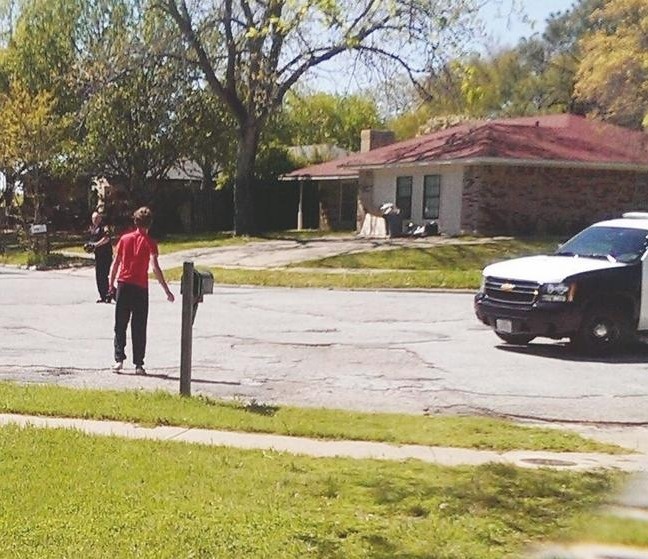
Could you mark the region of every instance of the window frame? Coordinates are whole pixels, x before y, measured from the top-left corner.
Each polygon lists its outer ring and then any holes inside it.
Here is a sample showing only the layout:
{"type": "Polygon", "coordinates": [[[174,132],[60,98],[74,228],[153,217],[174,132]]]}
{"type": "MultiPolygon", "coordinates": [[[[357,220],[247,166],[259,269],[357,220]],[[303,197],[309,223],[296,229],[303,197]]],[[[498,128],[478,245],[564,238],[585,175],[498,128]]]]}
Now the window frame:
{"type": "Polygon", "coordinates": [[[423,184],[423,204],[422,209],[423,219],[428,220],[438,220],[440,216],[441,188],[441,182],[442,178],[440,174],[433,174],[431,175],[424,175],[423,184]],[[436,215],[434,215],[428,211],[428,199],[436,199],[436,215]],[[432,186],[436,189],[436,195],[431,195],[427,193],[432,186]],[[434,179],[433,183],[428,182],[430,179],[434,179]]]}
{"type": "Polygon", "coordinates": [[[396,179],[396,197],[395,201],[396,207],[400,210],[402,218],[407,220],[411,219],[412,212],[413,190],[413,176],[398,176],[396,179]],[[409,194],[404,195],[400,192],[403,187],[409,187],[409,194]],[[408,203],[402,205],[400,204],[404,199],[408,203]]]}

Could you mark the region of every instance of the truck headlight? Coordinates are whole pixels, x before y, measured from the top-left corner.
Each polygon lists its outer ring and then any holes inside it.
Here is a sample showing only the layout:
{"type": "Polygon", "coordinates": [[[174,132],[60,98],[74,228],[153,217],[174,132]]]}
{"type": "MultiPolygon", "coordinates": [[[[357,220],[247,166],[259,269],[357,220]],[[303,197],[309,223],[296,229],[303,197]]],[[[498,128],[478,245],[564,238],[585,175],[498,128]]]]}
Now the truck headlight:
{"type": "Polygon", "coordinates": [[[573,301],[575,292],[576,284],[558,283],[549,283],[541,286],[540,293],[540,300],[546,302],[569,302],[573,301]]]}

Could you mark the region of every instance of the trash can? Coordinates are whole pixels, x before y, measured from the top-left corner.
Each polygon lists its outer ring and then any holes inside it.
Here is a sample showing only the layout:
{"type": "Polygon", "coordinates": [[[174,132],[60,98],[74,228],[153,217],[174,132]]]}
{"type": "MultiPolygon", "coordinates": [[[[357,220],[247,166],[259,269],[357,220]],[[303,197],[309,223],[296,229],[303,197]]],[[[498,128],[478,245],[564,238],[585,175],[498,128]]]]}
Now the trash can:
{"type": "Polygon", "coordinates": [[[425,234],[426,236],[437,235],[439,234],[439,229],[438,222],[436,221],[430,221],[425,224],[425,234]]]}
{"type": "Polygon", "coordinates": [[[391,238],[402,235],[403,219],[400,211],[392,202],[388,202],[381,205],[380,209],[385,220],[386,230],[387,236],[391,238]]]}
{"type": "Polygon", "coordinates": [[[391,212],[385,216],[388,237],[393,238],[402,236],[402,229],[403,219],[401,213],[391,212]]]}

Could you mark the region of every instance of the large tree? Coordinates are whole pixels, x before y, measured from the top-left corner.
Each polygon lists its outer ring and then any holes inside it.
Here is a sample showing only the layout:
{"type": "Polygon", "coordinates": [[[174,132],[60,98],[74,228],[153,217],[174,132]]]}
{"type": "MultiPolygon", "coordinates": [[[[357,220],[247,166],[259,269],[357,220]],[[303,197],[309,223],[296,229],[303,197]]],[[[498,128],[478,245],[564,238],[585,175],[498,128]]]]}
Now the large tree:
{"type": "Polygon", "coordinates": [[[362,129],[379,127],[383,124],[375,102],[368,97],[359,94],[349,95],[337,95],[321,92],[304,95],[289,95],[284,106],[285,114],[292,144],[300,145],[311,144],[332,143],[356,152],[360,147],[360,133],[362,129]]]}
{"type": "Polygon", "coordinates": [[[404,138],[454,124],[467,119],[565,112],[584,114],[590,110],[592,102],[577,97],[574,93],[576,75],[582,56],[579,40],[586,34],[602,28],[604,24],[600,17],[591,20],[591,16],[606,0],[578,0],[568,10],[550,14],[544,32],[520,40],[516,47],[500,50],[488,56],[480,55],[453,60],[429,76],[426,88],[428,95],[416,108],[400,115],[390,123],[400,137],[404,138]]]}
{"type": "Polygon", "coordinates": [[[31,221],[38,223],[43,219],[44,177],[55,173],[57,168],[69,153],[70,149],[69,132],[70,119],[56,114],[55,109],[56,103],[53,95],[44,91],[32,95],[20,82],[14,81],[8,92],[0,95],[0,135],[3,139],[0,143],[0,169],[5,175],[8,187],[12,191],[18,184],[23,189],[24,199],[21,214],[24,222],[31,221]]]}
{"type": "Polygon", "coordinates": [[[591,15],[592,21],[598,24],[598,29],[584,36],[580,44],[583,54],[577,77],[576,92],[579,97],[594,104],[596,113],[600,116],[619,124],[635,128],[648,125],[648,3],[644,0],[611,0],[591,15]]]}
{"type": "Polygon", "coordinates": [[[425,71],[437,65],[450,48],[461,42],[479,4],[473,0],[224,0],[220,2],[205,0],[154,0],[154,4],[172,19],[211,91],[225,104],[236,122],[237,148],[235,185],[235,234],[246,234],[254,231],[253,212],[253,176],[260,135],[271,115],[280,108],[286,93],[315,68],[345,54],[355,53],[373,69],[397,69],[416,82],[425,71]]]}

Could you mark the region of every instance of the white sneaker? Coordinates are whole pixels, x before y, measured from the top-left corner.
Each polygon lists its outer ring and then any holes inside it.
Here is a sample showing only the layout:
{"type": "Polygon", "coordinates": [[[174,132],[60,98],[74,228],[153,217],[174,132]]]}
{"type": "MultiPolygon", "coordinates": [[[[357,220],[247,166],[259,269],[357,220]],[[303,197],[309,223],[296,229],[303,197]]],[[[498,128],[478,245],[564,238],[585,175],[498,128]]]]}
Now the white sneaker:
{"type": "Polygon", "coordinates": [[[112,367],[112,371],[116,373],[119,373],[123,368],[123,361],[116,361],[112,367]]]}
{"type": "Polygon", "coordinates": [[[143,366],[136,366],[135,373],[137,375],[146,375],[146,371],[143,366]]]}

